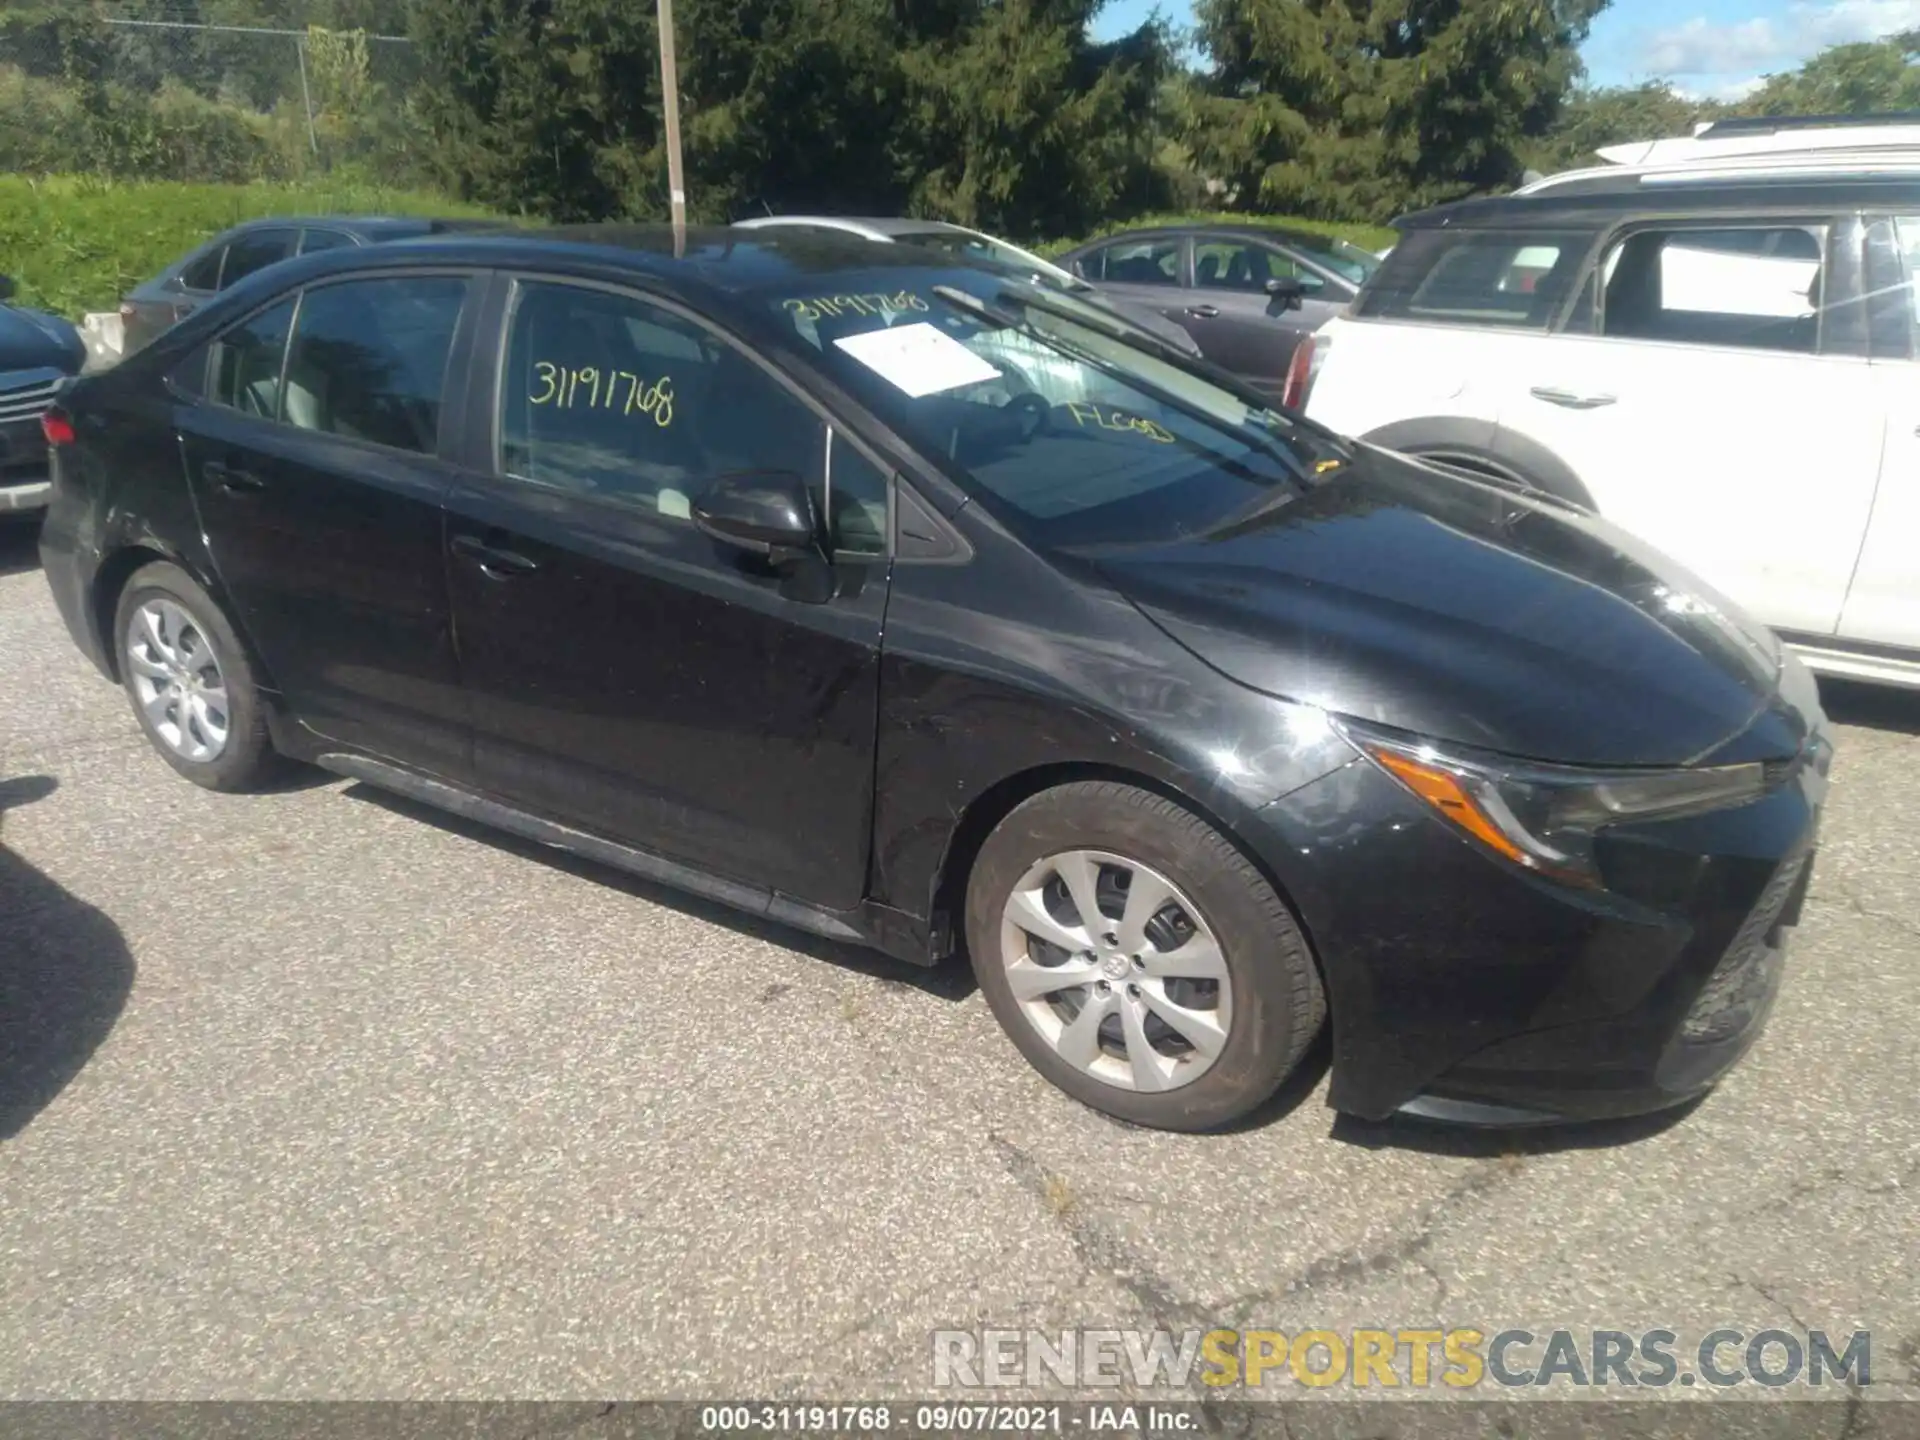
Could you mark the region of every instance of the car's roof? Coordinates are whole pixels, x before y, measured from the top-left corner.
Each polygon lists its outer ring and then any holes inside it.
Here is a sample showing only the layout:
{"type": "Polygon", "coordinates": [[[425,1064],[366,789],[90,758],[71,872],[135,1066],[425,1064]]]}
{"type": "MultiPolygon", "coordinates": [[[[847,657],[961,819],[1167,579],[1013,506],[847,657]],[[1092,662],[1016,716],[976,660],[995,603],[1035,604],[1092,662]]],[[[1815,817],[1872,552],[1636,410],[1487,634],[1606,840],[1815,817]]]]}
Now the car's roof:
{"type": "Polygon", "coordinates": [[[1254,222],[1205,222],[1195,224],[1140,227],[1110,233],[1077,247],[1074,253],[1113,243],[1167,236],[1226,236],[1267,240],[1275,243],[1324,250],[1336,243],[1333,238],[1297,229],[1254,222]]]}
{"type": "Polygon", "coordinates": [[[1733,218],[1748,213],[1843,210],[1889,204],[1910,206],[1920,199],[1920,171],[1859,170],[1839,171],[1818,167],[1736,171],[1704,167],[1674,167],[1656,172],[1599,170],[1582,173],[1526,193],[1470,199],[1406,215],[1394,221],[1397,228],[1478,227],[1601,223],[1619,213],[1695,213],[1733,218]]]}
{"type": "Polygon", "coordinates": [[[734,228],[757,229],[809,226],[862,234],[874,238],[885,238],[932,233],[971,235],[978,233],[944,221],[894,217],[797,215],[780,215],[754,218],[736,222],[734,228]]]}

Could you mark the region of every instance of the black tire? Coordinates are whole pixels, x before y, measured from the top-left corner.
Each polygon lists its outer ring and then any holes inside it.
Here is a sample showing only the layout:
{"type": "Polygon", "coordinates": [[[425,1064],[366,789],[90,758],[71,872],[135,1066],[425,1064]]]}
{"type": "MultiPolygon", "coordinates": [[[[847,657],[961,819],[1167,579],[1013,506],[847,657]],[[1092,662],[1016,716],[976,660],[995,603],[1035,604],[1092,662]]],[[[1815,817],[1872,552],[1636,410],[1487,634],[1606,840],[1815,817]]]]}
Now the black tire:
{"type": "Polygon", "coordinates": [[[977,980],[1002,1027],[1035,1068],[1068,1094],[1097,1110],[1140,1125],[1176,1131],[1208,1131],[1242,1118],[1273,1096],[1307,1051],[1326,1016],[1324,993],[1306,940],[1282,898],[1240,851],[1207,823],[1161,795],[1113,782],[1076,782],[1041,793],[1014,809],[986,839],[969,876],[965,923],[969,953],[977,980]],[[1004,909],[1023,876],[1040,861],[1076,849],[1110,852],[1149,867],[1190,896],[1219,945],[1232,989],[1232,1016],[1225,1043],[1210,1068],[1177,1089],[1146,1093],[1107,1082],[1065,1060],[1027,1017],[1009,984],[1000,940],[1004,909]]]}
{"type": "Polygon", "coordinates": [[[177,773],[207,789],[224,792],[252,790],[273,776],[282,763],[270,744],[265,707],[248,654],[222,610],[188,572],[169,562],[154,562],[131,575],[116,605],[113,634],[119,673],[137,720],[153,748],[177,773]],[[141,700],[136,669],[131,657],[131,628],[141,607],[156,598],[168,599],[185,611],[199,635],[210,647],[225,685],[228,724],[225,742],[217,756],[197,761],[176,751],[160,734],[141,700]]]}

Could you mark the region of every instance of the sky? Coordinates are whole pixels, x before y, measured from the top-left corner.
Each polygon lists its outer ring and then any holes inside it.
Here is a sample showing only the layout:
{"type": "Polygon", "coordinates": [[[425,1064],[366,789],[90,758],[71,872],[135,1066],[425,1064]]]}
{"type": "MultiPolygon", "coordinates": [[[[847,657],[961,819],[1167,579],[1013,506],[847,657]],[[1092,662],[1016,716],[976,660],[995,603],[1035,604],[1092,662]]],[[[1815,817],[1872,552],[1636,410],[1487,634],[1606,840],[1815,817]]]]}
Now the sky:
{"type": "MultiPolygon", "coordinates": [[[[1791,69],[1830,44],[1877,38],[1893,31],[1920,26],[1920,0],[1615,0],[1593,24],[1583,55],[1592,83],[1612,86],[1661,77],[1688,95],[1733,99],[1756,85],[1764,75],[1791,69]]],[[[1176,27],[1191,24],[1191,0],[1111,0],[1095,24],[1096,37],[1105,38],[1131,30],[1157,8],[1176,27]]]]}

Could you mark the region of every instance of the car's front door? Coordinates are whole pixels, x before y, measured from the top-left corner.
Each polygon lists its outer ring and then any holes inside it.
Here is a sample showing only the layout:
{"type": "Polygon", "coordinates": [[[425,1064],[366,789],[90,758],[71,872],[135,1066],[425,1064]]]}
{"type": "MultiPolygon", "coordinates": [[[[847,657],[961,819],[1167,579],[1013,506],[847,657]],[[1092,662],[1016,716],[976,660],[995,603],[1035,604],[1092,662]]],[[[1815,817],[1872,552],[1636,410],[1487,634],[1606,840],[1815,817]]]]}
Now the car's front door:
{"type": "Polygon", "coordinates": [[[1837,630],[1841,639],[1920,651],[1920,216],[1878,217],[1869,231],[1867,288],[1874,305],[1871,376],[1884,416],[1884,448],[1866,536],[1837,630]]]}
{"type": "Polygon", "coordinates": [[[295,716],[323,737],[452,778],[465,777],[469,752],[464,702],[454,665],[442,549],[442,499],[454,471],[437,456],[442,399],[471,278],[460,274],[410,274],[317,284],[238,323],[212,343],[200,403],[179,411],[182,451],[213,564],[236,605],[240,624],[295,716]]]}
{"type": "Polygon", "coordinates": [[[493,465],[478,465],[449,498],[448,561],[462,677],[471,700],[478,780],[491,794],[549,817],[826,908],[849,909],[864,895],[881,627],[887,592],[885,475],[744,348],[669,302],[566,281],[528,278],[514,284],[497,375],[476,382],[495,423],[493,465]],[[792,582],[761,559],[713,540],[694,527],[690,508],[717,474],[772,469],[800,473],[840,528],[830,594],[792,582]]]}
{"type": "Polygon", "coordinates": [[[1634,228],[1603,252],[1597,334],[1561,334],[1531,350],[1523,373],[1510,374],[1499,425],[1542,444],[1578,472],[1602,514],[1677,559],[1764,622],[1784,630],[1830,635],[1838,623],[1871,506],[1882,444],[1881,412],[1865,356],[1832,354],[1821,287],[1828,223],[1650,225],[1634,228]]]}
{"type": "Polygon", "coordinates": [[[1188,293],[1184,322],[1211,360],[1277,398],[1283,389],[1288,366],[1299,340],[1329,319],[1349,297],[1342,292],[1337,304],[1328,299],[1329,281],[1272,247],[1252,240],[1217,237],[1195,239],[1193,255],[1194,288],[1188,293]],[[1286,308],[1266,292],[1269,279],[1298,279],[1306,292],[1298,308],[1286,308]]]}

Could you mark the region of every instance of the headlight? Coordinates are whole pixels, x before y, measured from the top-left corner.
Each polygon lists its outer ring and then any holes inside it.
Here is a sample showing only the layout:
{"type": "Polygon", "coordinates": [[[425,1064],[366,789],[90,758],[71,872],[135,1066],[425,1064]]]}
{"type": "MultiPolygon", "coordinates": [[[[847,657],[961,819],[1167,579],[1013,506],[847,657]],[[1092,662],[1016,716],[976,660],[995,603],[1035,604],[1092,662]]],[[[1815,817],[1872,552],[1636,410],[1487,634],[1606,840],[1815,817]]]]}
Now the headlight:
{"type": "Polygon", "coordinates": [[[1606,826],[1630,820],[1670,818],[1742,804],[1762,796],[1768,785],[1762,763],[1691,769],[1586,770],[1518,761],[1454,748],[1341,720],[1337,727],[1362,753],[1460,830],[1513,863],[1569,883],[1596,888],[1601,884],[1592,851],[1593,837],[1606,826]]]}

